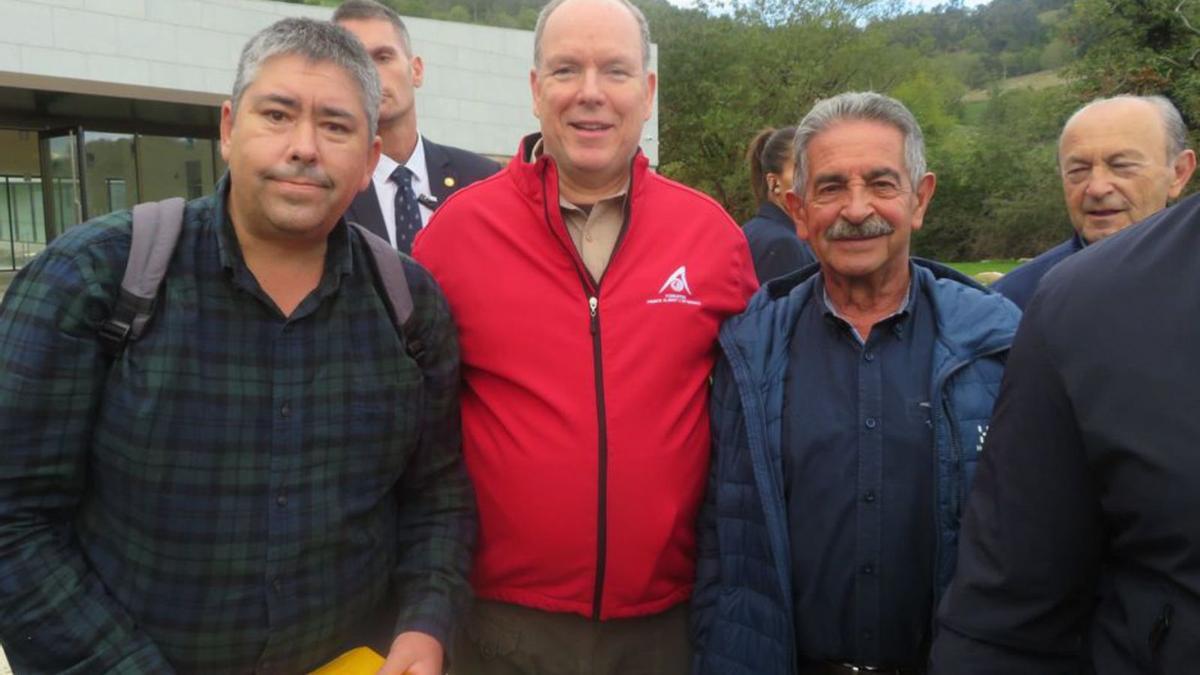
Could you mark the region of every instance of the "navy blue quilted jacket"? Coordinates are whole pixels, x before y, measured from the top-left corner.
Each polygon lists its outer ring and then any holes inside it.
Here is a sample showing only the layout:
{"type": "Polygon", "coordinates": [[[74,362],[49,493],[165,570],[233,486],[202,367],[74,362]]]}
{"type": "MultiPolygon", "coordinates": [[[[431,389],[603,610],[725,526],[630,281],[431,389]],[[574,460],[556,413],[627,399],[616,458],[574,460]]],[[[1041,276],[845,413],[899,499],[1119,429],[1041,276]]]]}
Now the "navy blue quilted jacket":
{"type": "MultiPolygon", "coordinates": [[[[784,378],[788,368],[788,346],[798,313],[811,296],[816,266],[773,280],[757,292],[744,313],[726,322],[720,332],[721,357],[716,371],[712,401],[713,452],[708,491],[699,522],[697,581],[692,599],[692,637],[695,647],[693,673],[708,675],[789,675],[796,670],[789,542],[780,444],[784,378]]],[[[947,267],[914,258],[914,274],[920,275],[936,317],[937,333],[929,382],[935,442],[936,512],[935,594],[940,596],[953,574],[957,551],[959,513],[974,472],[1020,312],[1011,302],[947,267]]]]}

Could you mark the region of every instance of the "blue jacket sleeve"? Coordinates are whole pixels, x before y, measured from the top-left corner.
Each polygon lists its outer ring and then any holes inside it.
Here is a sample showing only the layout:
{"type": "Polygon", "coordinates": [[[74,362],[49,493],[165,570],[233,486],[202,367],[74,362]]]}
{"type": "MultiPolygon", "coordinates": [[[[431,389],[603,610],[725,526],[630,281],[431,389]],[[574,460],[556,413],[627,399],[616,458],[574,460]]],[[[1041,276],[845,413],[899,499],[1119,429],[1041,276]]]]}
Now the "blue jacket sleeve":
{"type": "Polygon", "coordinates": [[[121,673],[168,673],[172,671],[158,649],[122,607],[109,595],[76,544],[71,521],[85,492],[88,457],[93,420],[102,395],[107,365],[95,338],[95,325],[107,312],[107,293],[85,256],[70,256],[51,249],[29,264],[16,278],[0,307],[0,505],[0,640],[16,672],[121,673]]]}
{"type": "Polygon", "coordinates": [[[999,675],[1004,672],[1043,675],[1075,672],[1094,593],[1102,544],[1102,527],[1099,504],[1069,395],[1057,367],[1055,355],[1042,336],[1040,322],[1048,319],[1038,312],[1036,298],[1016,337],[976,478],[965,512],[956,575],[940,606],[940,630],[932,652],[932,673],[939,675],[999,675]]]}
{"type": "Polygon", "coordinates": [[[730,367],[723,356],[716,365],[710,409],[710,422],[712,429],[712,446],[706,494],[698,519],[697,532],[697,578],[692,597],[690,618],[694,673],[704,672],[703,666],[710,629],[716,609],[716,599],[719,593],[720,567],[717,528],[717,489],[719,477],[719,461],[721,453],[729,451],[727,438],[723,443],[722,425],[728,427],[740,406],[730,367]]]}

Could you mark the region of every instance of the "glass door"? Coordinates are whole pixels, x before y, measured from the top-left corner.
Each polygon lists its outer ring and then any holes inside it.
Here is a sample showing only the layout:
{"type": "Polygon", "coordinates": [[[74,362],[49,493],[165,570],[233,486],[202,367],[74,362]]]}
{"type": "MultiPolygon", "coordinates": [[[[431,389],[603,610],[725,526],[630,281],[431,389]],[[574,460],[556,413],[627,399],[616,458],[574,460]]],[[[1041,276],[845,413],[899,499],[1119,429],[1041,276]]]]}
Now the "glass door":
{"type": "Polygon", "coordinates": [[[78,127],[40,131],[42,174],[42,194],[44,203],[46,238],[51,240],[71,226],[82,222],[87,211],[86,196],[81,187],[82,130],[78,127]]]}
{"type": "Polygon", "coordinates": [[[0,129],[0,271],[18,269],[44,247],[45,232],[37,131],[22,129],[0,129]]]}
{"type": "Polygon", "coordinates": [[[80,154],[83,170],[83,219],[89,219],[132,207],[139,202],[140,189],[135,148],[137,138],[134,134],[84,130],[80,154]]]}

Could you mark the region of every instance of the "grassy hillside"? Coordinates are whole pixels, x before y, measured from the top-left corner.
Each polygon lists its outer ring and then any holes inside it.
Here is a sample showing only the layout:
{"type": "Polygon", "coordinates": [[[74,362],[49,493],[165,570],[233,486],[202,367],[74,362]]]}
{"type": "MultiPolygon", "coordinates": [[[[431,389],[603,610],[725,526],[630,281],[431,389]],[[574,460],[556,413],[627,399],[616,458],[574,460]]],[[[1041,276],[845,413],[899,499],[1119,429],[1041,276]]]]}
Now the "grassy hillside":
{"type": "Polygon", "coordinates": [[[1020,89],[1041,90],[1066,84],[1059,69],[1052,69],[1006,78],[996,83],[993,88],[971,90],[961,98],[964,103],[982,102],[990,99],[994,91],[1003,92],[1020,89]]]}

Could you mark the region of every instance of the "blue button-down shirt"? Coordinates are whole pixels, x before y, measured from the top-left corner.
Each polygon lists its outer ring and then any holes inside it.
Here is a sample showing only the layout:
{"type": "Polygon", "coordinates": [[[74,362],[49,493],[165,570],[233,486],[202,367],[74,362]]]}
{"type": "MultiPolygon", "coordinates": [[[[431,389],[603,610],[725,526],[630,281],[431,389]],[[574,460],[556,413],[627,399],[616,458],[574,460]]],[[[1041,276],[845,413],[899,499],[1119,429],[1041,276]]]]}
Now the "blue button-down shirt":
{"type": "Polygon", "coordinates": [[[865,340],[833,308],[818,277],[812,299],[800,313],[791,342],[782,425],[782,449],[792,556],[797,646],[801,660],[829,660],[866,665],[909,666],[922,663],[931,619],[933,561],[935,542],[933,507],[934,481],[929,385],[935,323],[932,309],[915,274],[906,300],[897,313],[877,323],[865,340]]]}

